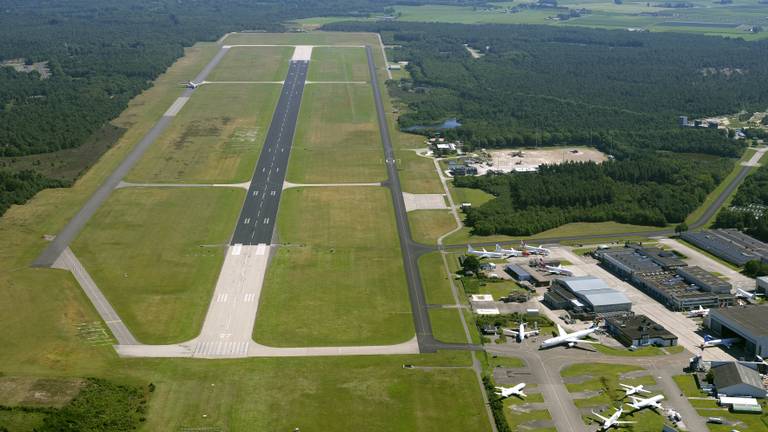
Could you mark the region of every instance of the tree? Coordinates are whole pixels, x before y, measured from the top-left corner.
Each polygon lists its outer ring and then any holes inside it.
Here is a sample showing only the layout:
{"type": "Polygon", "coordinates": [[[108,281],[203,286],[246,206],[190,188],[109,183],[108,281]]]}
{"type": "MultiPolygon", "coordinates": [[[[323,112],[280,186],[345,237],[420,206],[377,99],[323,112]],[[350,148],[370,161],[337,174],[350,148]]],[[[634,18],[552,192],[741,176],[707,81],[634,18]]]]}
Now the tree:
{"type": "Polygon", "coordinates": [[[471,272],[475,274],[479,274],[480,266],[480,262],[478,258],[474,256],[470,255],[469,256],[465,256],[462,262],[462,269],[463,273],[467,274],[471,272]]]}
{"type": "Polygon", "coordinates": [[[688,225],[684,222],[681,223],[675,226],[675,232],[677,235],[681,235],[683,233],[688,231],[689,229],[688,225]]]}

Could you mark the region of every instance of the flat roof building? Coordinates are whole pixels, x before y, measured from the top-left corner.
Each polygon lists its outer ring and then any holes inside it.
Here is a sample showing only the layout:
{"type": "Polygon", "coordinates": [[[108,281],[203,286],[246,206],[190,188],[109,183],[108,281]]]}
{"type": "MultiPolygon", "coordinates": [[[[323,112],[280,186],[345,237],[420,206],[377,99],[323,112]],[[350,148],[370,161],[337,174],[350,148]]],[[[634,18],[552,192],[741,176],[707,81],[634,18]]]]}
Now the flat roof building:
{"type": "Polygon", "coordinates": [[[735,397],[745,397],[766,398],[766,392],[759,374],[756,370],[747,367],[737,362],[730,362],[711,368],[714,378],[713,382],[718,396],[725,395],[735,397]]]}
{"type": "Polygon", "coordinates": [[[764,261],[768,261],[768,244],[753,238],[736,229],[714,229],[697,232],[685,232],[681,234],[681,238],[710,253],[733,264],[741,266],[752,260],[764,261]]]}
{"type": "Polygon", "coordinates": [[[582,276],[580,277],[567,277],[556,279],[550,289],[545,295],[545,300],[552,308],[559,309],[574,310],[578,312],[586,311],[591,313],[604,315],[606,314],[625,313],[631,310],[631,302],[626,295],[610,287],[601,279],[591,276],[582,276]]]}
{"type": "Polygon", "coordinates": [[[516,280],[521,282],[524,281],[531,281],[532,279],[531,274],[520,266],[515,264],[509,264],[505,266],[505,272],[512,276],[516,280]]]}
{"type": "Polygon", "coordinates": [[[738,337],[745,341],[744,348],[747,353],[753,355],[768,356],[768,306],[764,305],[757,306],[735,307],[711,310],[708,317],[708,325],[712,332],[723,338],[738,337]]]}
{"type": "Polygon", "coordinates": [[[649,345],[660,346],[672,346],[677,345],[678,338],[662,326],[643,315],[628,316],[607,318],[605,322],[608,332],[620,342],[626,346],[645,346],[649,345]]]}

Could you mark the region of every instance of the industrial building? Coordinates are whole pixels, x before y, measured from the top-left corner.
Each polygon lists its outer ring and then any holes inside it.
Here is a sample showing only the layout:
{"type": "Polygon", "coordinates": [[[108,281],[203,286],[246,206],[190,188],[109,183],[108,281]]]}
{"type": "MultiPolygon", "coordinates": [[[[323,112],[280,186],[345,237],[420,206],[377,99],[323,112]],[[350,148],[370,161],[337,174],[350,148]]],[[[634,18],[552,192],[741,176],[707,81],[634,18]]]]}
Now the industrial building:
{"type": "Polygon", "coordinates": [[[625,316],[607,318],[605,322],[607,330],[613,337],[626,346],[645,346],[650,345],[667,347],[677,345],[678,338],[662,326],[643,315],[627,315],[625,316]]]}
{"type": "Polygon", "coordinates": [[[570,311],[579,316],[589,317],[598,316],[608,316],[620,314],[625,314],[631,310],[631,301],[622,293],[610,287],[601,279],[590,276],[567,277],[554,280],[552,285],[544,296],[544,303],[553,309],[562,309],[570,311]]]}
{"type": "Polygon", "coordinates": [[[744,397],[765,398],[766,394],[760,375],[757,371],[746,366],[738,362],[731,362],[719,365],[711,369],[714,379],[713,383],[718,396],[744,397]]]}
{"type": "Polygon", "coordinates": [[[630,282],[644,292],[672,310],[690,310],[699,306],[712,308],[732,305],[735,300],[731,293],[732,285],[697,266],[689,266],[672,252],[657,248],[645,248],[638,245],[628,245],[624,247],[598,250],[594,254],[604,267],[621,278],[630,282]]]}
{"type": "Polygon", "coordinates": [[[756,293],[762,294],[764,295],[768,294],[768,276],[764,276],[760,277],[756,277],[756,293]]]}
{"type": "Polygon", "coordinates": [[[720,258],[738,266],[742,266],[751,260],[768,261],[768,244],[753,238],[736,229],[714,229],[697,232],[685,232],[681,234],[681,238],[690,243],[720,258]]]}
{"type": "Polygon", "coordinates": [[[507,273],[519,282],[527,281],[531,282],[532,278],[531,274],[520,266],[516,264],[509,264],[505,266],[505,272],[507,273]]]}
{"type": "Polygon", "coordinates": [[[738,337],[744,340],[744,349],[747,354],[753,355],[768,356],[768,306],[758,306],[736,307],[711,310],[708,317],[708,326],[715,335],[724,338],[738,337]]]}

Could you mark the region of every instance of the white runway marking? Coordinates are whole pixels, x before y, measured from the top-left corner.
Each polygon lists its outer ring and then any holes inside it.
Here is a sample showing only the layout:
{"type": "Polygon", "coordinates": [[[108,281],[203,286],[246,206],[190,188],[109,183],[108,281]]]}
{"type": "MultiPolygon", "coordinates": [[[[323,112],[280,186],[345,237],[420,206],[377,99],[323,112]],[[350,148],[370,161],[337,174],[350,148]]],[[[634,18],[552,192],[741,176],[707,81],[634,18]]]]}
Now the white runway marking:
{"type": "MultiPolygon", "coordinates": [[[[239,255],[240,255],[242,248],[242,244],[235,244],[233,248],[232,255],[236,256],[239,255]]],[[[248,220],[247,218],[246,222],[247,224],[247,220],[248,220]]]]}
{"type": "Polygon", "coordinates": [[[258,244],[255,253],[255,255],[261,256],[265,254],[267,249],[267,245],[262,243],[263,244],[258,244]]]}
{"type": "Polygon", "coordinates": [[[222,293],[217,296],[217,302],[222,303],[227,301],[228,295],[227,293],[222,293]]]}
{"type": "Polygon", "coordinates": [[[171,106],[165,113],[164,116],[168,117],[172,117],[176,116],[186,103],[189,99],[189,97],[179,97],[171,106]]]}
{"type": "Polygon", "coordinates": [[[253,293],[246,293],[244,296],[244,302],[245,302],[249,303],[254,301],[255,299],[255,294],[253,293]]]}
{"type": "Polygon", "coordinates": [[[293,54],[292,61],[310,61],[311,57],[313,46],[305,45],[296,46],[293,54]]]}

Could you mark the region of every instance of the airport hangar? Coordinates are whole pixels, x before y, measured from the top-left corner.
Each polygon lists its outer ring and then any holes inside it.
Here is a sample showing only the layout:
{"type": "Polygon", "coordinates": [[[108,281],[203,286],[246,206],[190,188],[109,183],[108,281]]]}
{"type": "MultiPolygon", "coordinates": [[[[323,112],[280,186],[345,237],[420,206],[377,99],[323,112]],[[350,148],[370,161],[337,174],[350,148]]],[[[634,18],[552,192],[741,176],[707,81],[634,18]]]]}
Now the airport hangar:
{"type": "Polygon", "coordinates": [[[745,307],[735,307],[711,310],[708,317],[708,327],[717,335],[723,338],[738,337],[745,341],[744,348],[748,354],[764,356],[768,356],[768,306],[749,306],[745,307]]]}

